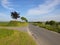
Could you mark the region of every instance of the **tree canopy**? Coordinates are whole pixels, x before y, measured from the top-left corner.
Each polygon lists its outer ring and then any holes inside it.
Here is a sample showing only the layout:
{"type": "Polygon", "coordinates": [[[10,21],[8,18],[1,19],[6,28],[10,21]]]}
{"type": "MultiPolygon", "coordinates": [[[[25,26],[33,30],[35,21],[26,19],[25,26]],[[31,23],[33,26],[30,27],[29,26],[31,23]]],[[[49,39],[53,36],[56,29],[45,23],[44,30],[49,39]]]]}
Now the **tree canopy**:
{"type": "Polygon", "coordinates": [[[14,12],[11,12],[11,17],[14,19],[20,18],[19,13],[18,14],[15,10],[14,12]]]}
{"type": "Polygon", "coordinates": [[[54,21],[52,20],[50,21],[46,21],[45,25],[46,24],[54,25],[58,24],[54,21]]]}
{"type": "Polygon", "coordinates": [[[21,17],[21,19],[27,22],[29,21],[24,17],[21,17]]]}

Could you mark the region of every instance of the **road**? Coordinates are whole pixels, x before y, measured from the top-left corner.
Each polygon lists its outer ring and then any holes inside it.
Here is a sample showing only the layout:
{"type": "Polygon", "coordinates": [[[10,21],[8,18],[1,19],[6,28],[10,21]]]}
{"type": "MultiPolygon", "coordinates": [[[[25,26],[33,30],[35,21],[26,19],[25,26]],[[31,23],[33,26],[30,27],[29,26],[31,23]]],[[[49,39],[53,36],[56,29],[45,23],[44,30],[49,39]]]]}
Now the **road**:
{"type": "Polygon", "coordinates": [[[29,31],[30,31],[32,35],[35,39],[38,45],[60,45],[60,34],[59,34],[55,32],[50,31],[46,29],[38,27],[39,26],[35,26],[31,24],[29,24],[29,31]]]}

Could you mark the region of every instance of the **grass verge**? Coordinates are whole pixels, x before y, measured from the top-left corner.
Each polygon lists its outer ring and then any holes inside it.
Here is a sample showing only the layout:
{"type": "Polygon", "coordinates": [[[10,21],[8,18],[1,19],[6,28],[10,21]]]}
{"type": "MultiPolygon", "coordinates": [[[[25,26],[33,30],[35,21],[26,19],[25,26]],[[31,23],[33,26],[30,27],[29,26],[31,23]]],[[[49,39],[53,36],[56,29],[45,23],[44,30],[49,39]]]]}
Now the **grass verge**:
{"type": "Polygon", "coordinates": [[[41,27],[47,29],[51,31],[54,31],[60,33],[60,25],[56,26],[52,25],[47,25],[43,23],[42,24],[38,23],[33,23],[33,25],[41,27]]]}
{"type": "Polygon", "coordinates": [[[34,41],[30,35],[26,32],[24,32],[13,30],[4,29],[0,29],[0,45],[36,45],[35,41],[34,41]]]}
{"type": "Polygon", "coordinates": [[[0,26],[5,26],[16,27],[20,27],[27,26],[29,24],[27,22],[23,22],[17,21],[11,21],[9,22],[0,22],[0,26]]]}

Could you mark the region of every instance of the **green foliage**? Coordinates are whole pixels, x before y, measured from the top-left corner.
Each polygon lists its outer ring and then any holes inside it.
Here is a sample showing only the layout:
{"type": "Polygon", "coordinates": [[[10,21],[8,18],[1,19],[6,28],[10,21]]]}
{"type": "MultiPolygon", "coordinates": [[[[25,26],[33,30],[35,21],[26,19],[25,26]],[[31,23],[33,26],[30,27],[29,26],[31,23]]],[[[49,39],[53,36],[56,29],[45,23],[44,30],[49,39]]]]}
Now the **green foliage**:
{"type": "Polygon", "coordinates": [[[46,21],[45,24],[49,24],[49,21],[46,21]]]}
{"type": "Polygon", "coordinates": [[[5,37],[8,36],[12,35],[14,33],[13,30],[4,29],[0,29],[0,39],[5,37]]]}
{"type": "Polygon", "coordinates": [[[6,25],[10,22],[0,22],[0,26],[8,26],[6,25]]]}
{"type": "Polygon", "coordinates": [[[54,21],[52,20],[50,21],[46,21],[45,24],[54,25],[58,24],[54,21]]]}
{"type": "Polygon", "coordinates": [[[7,27],[8,26],[16,27],[20,27],[27,26],[29,24],[27,22],[23,22],[17,21],[11,21],[9,22],[0,22],[0,26],[6,27],[5,26],[7,27]]]}
{"type": "Polygon", "coordinates": [[[16,21],[10,21],[7,26],[20,26],[20,22],[16,21]]]}
{"type": "Polygon", "coordinates": [[[60,33],[60,27],[57,32],[60,33]]]}
{"type": "Polygon", "coordinates": [[[4,29],[0,29],[0,45],[36,45],[35,41],[34,41],[30,35],[26,32],[16,31],[18,30],[12,30],[4,29]]]}
{"type": "Polygon", "coordinates": [[[48,23],[51,25],[55,25],[56,23],[56,22],[52,20],[48,23]]]}
{"type": "Polygon", "coordinates": [[[11,17],[14,19],[16,19],[20,17],[18,13],[15,11],[16,12],[11,12],[11,17]]]}
{"type": "Polygon", "coordinates": [[[10,21],[7,26],[20,26],[18,27],[26,26],[29,24],[25,22],[15,21],[10,21]]]}
{"type": "Polygon", "coordinates": [[[22,17],[20,18],[26,22],[28,22],[28,20],[24,17],[22,17]]]}
{"type": "Polygon", "coordinates": [[[33,25],[37,26],[48,29],[49,30],[54,31],[60,33],[60,24],[59,26],[58,22],[52,21],[48,21],[45,23],[40,23],[36,22],[38,23],[33,23],[33,25]]]}
{"type": "Polygon", "coordinates": [[[57,28],[59,30],[56,32],[60,33],[60,26],[59,24],[57,28]]]}

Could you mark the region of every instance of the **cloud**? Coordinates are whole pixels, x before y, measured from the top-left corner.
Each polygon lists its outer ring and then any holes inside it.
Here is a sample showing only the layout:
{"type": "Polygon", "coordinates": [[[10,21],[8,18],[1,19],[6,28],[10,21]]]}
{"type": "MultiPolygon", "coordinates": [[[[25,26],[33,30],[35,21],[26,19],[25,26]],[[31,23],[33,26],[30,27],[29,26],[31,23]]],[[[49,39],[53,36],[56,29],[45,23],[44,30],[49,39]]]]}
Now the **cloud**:
{"type": "Polygon", "coordinates": [[[10,21],[11,20],[10,15],[8,15],[5,13],[0,13],[0,21],[10,21]]]}
{"type": "Polygon", "coordinates": [[[30,17],[29,15],[28,20],[31,21],[50,21],[51,20],[60,21],[60,15],[51,14],[47,15],[43,15],[45,16],[41,15],[30,17]],[[54,16],[53,17],[53,15],[54,15],[54,16]]]}
{"type": "Polygon", "coordinates": [[[1,0],[1,5],[5,8],[11,10],[13,10],[11,2],[10,2],[7,0],[1,0]]]}
{"type": "Polygon", "coordinates": [[[28,10],[27,13],[27,15],[35,15],[46,14],[53,11],[55,8],[55,6],[59,5],[60,1],[60,0],[46,0],[45,3],[41,4],[38,5],[38,6],[28,10]]]}

